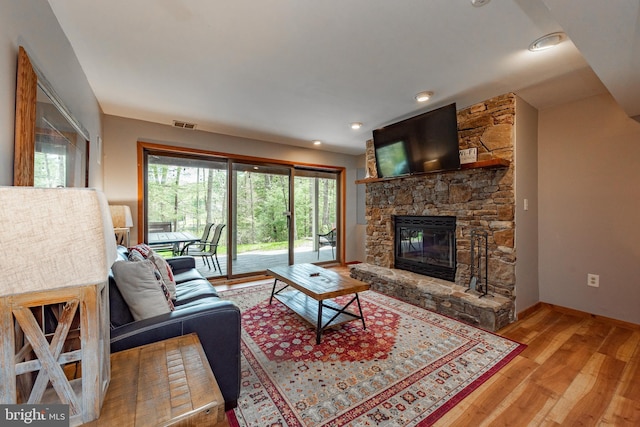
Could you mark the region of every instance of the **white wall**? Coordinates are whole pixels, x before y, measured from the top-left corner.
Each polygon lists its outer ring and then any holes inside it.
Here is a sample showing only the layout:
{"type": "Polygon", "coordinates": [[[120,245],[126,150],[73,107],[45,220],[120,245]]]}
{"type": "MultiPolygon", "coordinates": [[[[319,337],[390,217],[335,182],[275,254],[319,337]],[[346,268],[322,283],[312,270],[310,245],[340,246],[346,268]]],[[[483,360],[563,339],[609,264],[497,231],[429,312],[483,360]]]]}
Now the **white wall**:
{"type": "Polygon", "coordinates": [[[101,110],[71,46],[46,0],[30,0],[24,1],[0,0],[0,185],[13,185],[13,177],[16,75],[18,48],[22,45],[27,51],[34,66],[40,69],[66,106],[91,134],[91,157],[89,167],[90,175],[89,186],[99,188],[103,188],[102,167],[97,164],[97,138],[101,131],[101,110]]]}
{"type": "Polygon", "coordinates": [[[539,112],[539,285],[541,301],[639,324],[640,316],[640,124],[627,116],[608,93],[548,109],[539,112]],[[600,288],[587,287],[587,273],[600,274],[600,288]]]}
{"type": "Polygon", "coordinates": [[[534,305],[539,301],[538,282],[538,271],[539,267],[538,258],[538,175],[538,111],[520,98],[516,98],[515,155],[515,215],[516,227],[515,241],[517,261],[516,266],[516,314],[534,305]],[[524,209],[525,200],[527,201],[528,209],[524,209]]]}
{"type": "MultiPolygon", "coordinates": [[[[345,167],[346,171],[345,254],[345,262],[356,260],[358,242],[356,226],[356,175],[357,157],[318,150],[302,148],[206,132],[179,129],[172,126],[106,115],[104,119],[104,158],[105,192],[110,203],[124,203],[131,207],[135,222],[137,222],[137,141],[141,141],[225,153],[319,165],[345,167]]],[[[137,223],[131,231],[132,242],[137,241],[137,223]]]]}

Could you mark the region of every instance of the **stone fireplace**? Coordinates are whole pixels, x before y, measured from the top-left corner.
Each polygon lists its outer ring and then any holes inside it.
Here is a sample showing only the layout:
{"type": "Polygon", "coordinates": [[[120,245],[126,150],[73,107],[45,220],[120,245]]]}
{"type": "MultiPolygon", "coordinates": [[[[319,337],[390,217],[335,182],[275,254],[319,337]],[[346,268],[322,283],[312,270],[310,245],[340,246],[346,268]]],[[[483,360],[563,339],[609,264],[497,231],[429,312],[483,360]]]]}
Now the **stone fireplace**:
{"type": "MultiPolygon", "coordinates": [[[[435,265],[454,262],[454,267],[444,275],[434,271],[420,272],[406,281],[421,282],[423,277],[436,277],[428,282],[453,287],[454,291],[447,291],[446,304],[432,303],[448,315],[490,328],[503,326],[513,318],[516,255],[514,241],[515,226],[514,151],[515,94],[506,94],[458,111],[458,129],[460,149],[478,148],[478,164],[455,171],[411,176],[399,178],[366,181],[366,262],[362,267],[353,266],[352,275],[362,279],[370,278],[368,270],[358,276],[356,269],[366,270],[369,265],[378,273],[384,269],[392,271],[395,276],[399,274],[397,269],[405,269],[406,263],[435,253],[435,265]],[[488,275],[489,293],[496,297],[485,299],[499,301],[500,320],[490,326],[482,325],[481,315],[468,316],[469,307],[465,306],[453,313],[450,295],[466,291],[470,281],[471,233],[475,229],[488,232],[488,275]],[[399,217],[415,218],[424,216],[453,218],[453,232],[422,234],[411,226],[402,226],[398,229],[396,223],[399,217]],[[483,161],[501,159],[508,161],[501,165],[485,167],[483,161]],[[400,258],[394,254],[397,245],[402,249],[400,258]]],[[[415,301],[417,295],[407,290],[407,296],[394,295],[431,309],[431,302],[415,301]]],[[[388,281],[384,283],[387,293],[395,293],[388,281]]],[[[463,300],[472,293],[465,293],[463,300]]]]}

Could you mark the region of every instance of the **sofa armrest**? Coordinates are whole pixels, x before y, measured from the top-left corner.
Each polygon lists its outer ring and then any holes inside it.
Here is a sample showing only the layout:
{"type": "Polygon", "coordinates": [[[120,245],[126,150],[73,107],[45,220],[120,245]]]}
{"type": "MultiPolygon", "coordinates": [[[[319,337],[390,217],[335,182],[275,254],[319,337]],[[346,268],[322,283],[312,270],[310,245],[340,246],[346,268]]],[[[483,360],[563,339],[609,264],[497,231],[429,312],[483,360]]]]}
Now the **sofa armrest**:
{"type": "Polygon", "coordinates": [[[168,258],[166,260],[174,273],[179,273],[191,269],[195,269],[196,265],[195,258],[191,256],[180,256],[176,257],[168,258]]]}
{"type": "Polygon", "coordinates": [[[236,305],[229,301],[220,300],[216,298],[207,298],[186,304],[173,312],[134,322],[111,330],[111,352],[116,352],[143,345],[195,332],[198,336],[204,351],[227,405],[235,406],[240,392],[240,335],[241,331],[240,320],[240,310],[236,305]]]}

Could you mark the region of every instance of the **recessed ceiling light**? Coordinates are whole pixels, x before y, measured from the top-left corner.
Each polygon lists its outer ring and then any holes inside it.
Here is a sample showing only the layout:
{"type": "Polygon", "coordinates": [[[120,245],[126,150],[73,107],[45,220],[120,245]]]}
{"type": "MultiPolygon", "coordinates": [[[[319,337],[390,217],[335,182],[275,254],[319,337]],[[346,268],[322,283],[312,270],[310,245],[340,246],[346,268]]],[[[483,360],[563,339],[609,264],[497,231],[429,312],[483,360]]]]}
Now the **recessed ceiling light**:
{"type": "Polygon", "coordinates": [[[313,140],[312,143],[317,146],[322,144],[323,143],[319,140],[313,140]]]}
{"type": "Polygon", "coordinates": [[[489,3],[491,1],[489,0],[470,0],[471,4],[475,7],[481,7],[489,3]]]}
{"type": "Polygon", "coordinates": [[[415,97],[416,101],[421,102],[425,102],[429,100],[433,95],[434,93],[430,91],[423,91],[415,95],[415,97]]]}
{"type": "Polygon", "coordinates": [[[359,129],[364,125],[360,122],[354,122],[350,124],[351,128],[355,130],[359,129]]]}
{"type": "Polygon", "coordinates": [[[534,52],[548,49],[553,47],[557,45],[566,39],[566,34],[562,32],[554,32],[541,37],[530,44],[528,49],[534,52]]]}

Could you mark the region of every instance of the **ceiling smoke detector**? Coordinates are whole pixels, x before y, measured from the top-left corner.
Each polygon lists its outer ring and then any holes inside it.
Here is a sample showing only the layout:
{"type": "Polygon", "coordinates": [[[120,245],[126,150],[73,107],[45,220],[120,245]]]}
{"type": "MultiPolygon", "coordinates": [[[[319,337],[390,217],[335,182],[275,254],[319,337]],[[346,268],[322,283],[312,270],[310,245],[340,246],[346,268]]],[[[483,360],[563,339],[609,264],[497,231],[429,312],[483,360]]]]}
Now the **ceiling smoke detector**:
{"type": "Polygon", "coordinates": [[[194,130],[195,129],[197,125],[193,123],[189,123],[187,122],[174,120],[173,122],[173,126],[176,127],[190,130],[194,130]]]}

